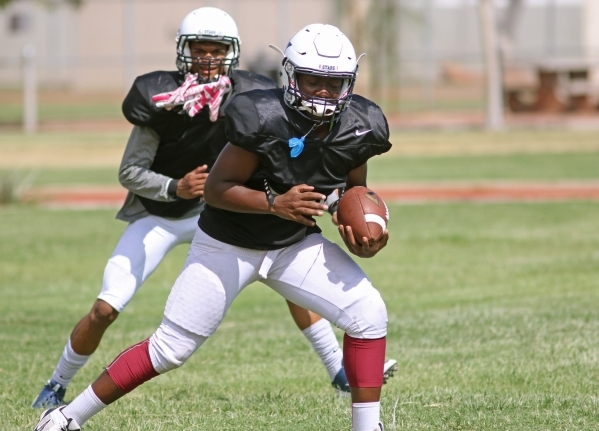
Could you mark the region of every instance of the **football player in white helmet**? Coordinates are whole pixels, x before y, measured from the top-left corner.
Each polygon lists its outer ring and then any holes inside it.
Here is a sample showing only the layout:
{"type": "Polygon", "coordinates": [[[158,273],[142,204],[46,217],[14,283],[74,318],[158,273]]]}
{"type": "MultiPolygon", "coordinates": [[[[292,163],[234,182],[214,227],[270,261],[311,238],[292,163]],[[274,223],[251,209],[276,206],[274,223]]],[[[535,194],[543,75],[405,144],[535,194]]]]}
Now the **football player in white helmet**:
{"type": "Polygon", "coordinates": [[[198,73],[198,79],[202,82],[216,81],[222,73],[230,77],[234,70],[239,67],[240,47],[241,42],[235,21],[225,12],[217,8],[205,7],[193,11],[186,16],[181,23],[176,37],[177,51],[177,67],[182,74],[193,73],[198,73]]]}
{"type": "MultiPolygon", "coordinates": [[[[206,204],[185,265],[170,294],[161,325],[151,337],[127,349],[117,357],[93,383],[69,405],[43,413],[36,431],[74,430],[104,408],[150,379],[179,367],[215,332],[235,298],[249,284],[258,280],[295,304],[316,311],[345,332],[343,347],[345,368],[351,388],[352,406],[352,431],[381,431],[380,402],[387,334],[387,311],[383,299],[361,268],[343,249],[322,236],[315,220],[328,209],[322,202],[333,190],[366,185],[367,160],[390,149],[388,124],[380,108],[368,99],[350,93],[355,75],[355,59],[349,42],[334,26],[309,25],[291,40],[294,51],[308,55],[312,43],[317,60],[296,70],[296,59],[286,89],[259,89],[237,95],[226,108],[227,136],[229,143],[223,148],[206,182],[205,192],[206,204]],[[296,86],[290,94],[291,81],[296,86]]],[[[349,252],[360,257],[373,257],[388,244],[388,231],[372,243],[356,243],[350,226],[339,226],[339,232],[349,252]]]]}
{"type": "Polygon", "coordinates": [[[305,27],[291,38],[283,54],[284,58],[280,74],[286,104],[316,122],[328,123],[334,120],[347,106],[350,102],[358,69],[358,60],[351,42],[342,32],[331,26],[324,26],[320,24],[313,24],[305,27]],[[320,82],[326,82],[329,87],[326,97],[322,94],[310,92],[311,88],[317,87],[320,82]],[[323,29],[327,29],[327,34],[323,34],[323,29]],[[303,86],[299,86],[302,79],[303,86]],[[304,87],[308,92],[302,91],[304,87]]]}
{"type": "MultiPolygon", "coordinates": [[[[67,385],[98,347],[105,331],[124,310],[137,291],[172,248],[181,243],[190,243],[197,230],[199,213],[204,209],[203,192],[204,184],[219,152],[226,144],[224,107],[238,94],[249,90],[275,88],[275,83],[265,77],[237,69],[239,63],[240,39],[235,22],[226,12],[215,8],[206,7],[192,11],[182,21],[177,37],[177,71],[157,71],[138,77],[123,103],[123,114],[134,125],[119,171],[120,183],[130,191],[116,218],[129,223],[105,268],[102,289],[88,314],[79,321],[72,332],[52,376],[33,403],[33,407],[56,407],[62,405],[67,385]],[[201,105],[201,98],[186,108],[191,94],[196,98],[203,91],[211,91],[205,99],[209,109],[201,105]]],[[[349,389],[342,362],[342,351],[329,323],[318,315],[292,303],[287,302],[294,320],[319,355],[335,388],[346,393],[349,389]]]]}

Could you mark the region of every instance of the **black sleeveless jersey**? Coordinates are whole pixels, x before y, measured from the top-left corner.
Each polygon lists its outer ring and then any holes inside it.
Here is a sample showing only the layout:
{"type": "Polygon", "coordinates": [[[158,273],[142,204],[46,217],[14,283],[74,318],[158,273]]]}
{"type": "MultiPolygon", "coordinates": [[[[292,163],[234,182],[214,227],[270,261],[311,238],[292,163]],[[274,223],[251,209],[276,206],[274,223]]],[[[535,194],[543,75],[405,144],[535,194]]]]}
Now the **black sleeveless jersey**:
{"type": "MultiPolygon", "coordinates": [[[[328,135],[321,141],[310,134],[305,138],[303,151],[295,158],[290,156],[289,139],[303,137],[315,124],[284,104],[282,89],[252,91],[235,97],[226,109],[227,134],[229,142],[257,155],[259,159],[259,167],[245,185],[253,190],[264,190],[265,179],[275,193],[282,194],[294,186],[304,183],[314,187],[316,191],[328,196],[334,189],[345,187],[349,172],[367,162],[369,158],[388,151],[391,147],[387,122],[380,108],[367,99],[355,94],[347,109],[334,124],[328,135]]],[[[207,204],[198,223],[204,232],[221,241],[241,247],[265,250],[282,248],[299,241],[309,234],[321,231],[318,227],[310,227],[269,214],[253,214],[233,212],[213,207],[207,204]]]]}
{"type": "MultiPolygon", "coordinates": [[[[267,89],[277,87],[272,80],[264,76],[244,71],[237,71],[231,76],[232,90],[221,105],[219,117],[215,123],[209,120],[208,106],[193,117],[189,117],[180,107],[169,111],[155,106],[151,99],[154,95],[175,90],[183,83],[182,75],[175,71],[156,71],[137,78],[122,105],[122,111],[129,122],[135,125],[150,127],[160,136],[160,142],[150,170],[178,180],[197,167],[206,164],[209,171],[220,152],[226,144],[224,109],[236,94],[255,89],[267,89]]],[[[152,200],[138,195],[139,200],[150,214],[166,217],[181,217],[199,204],[200,197],[188,200],[183,199],[167,202],[152,200]]]]}

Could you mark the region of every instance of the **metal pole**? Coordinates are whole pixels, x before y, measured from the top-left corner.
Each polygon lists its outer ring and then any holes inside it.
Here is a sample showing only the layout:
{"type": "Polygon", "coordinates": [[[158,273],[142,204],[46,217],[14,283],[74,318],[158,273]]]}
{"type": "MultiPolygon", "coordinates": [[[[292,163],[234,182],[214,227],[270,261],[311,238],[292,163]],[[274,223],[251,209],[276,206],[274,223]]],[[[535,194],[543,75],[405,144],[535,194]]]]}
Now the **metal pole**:
{"type": "Polygon", "coordinates": [[[135,0],[124,0],[123,9],[123,51],[124,59],[123,63],[124,67],[124,91],[128,92],[137,75],[136,70],[136,50],[135,27],[135,0]]]}
{"type": "Polygon", "coordinates": [[[23,131],[28,134],[33,134],[37,132],[38,116],[37,87],[36,52],[36,47],[32,44],[28,44],[22,48],[23,74],[23,131]]]}
{"type": "Polygon", "coordinates": [[[425,106],[429,109],[433,107],[435,103],[434,73],[433,34],[433,17],[434,7],[433,0],[425,0],[423,3],[424,26],[422,35],[423,39],[423,52],[424,56],[423,61],[421,79],[423,101],[425,106]]]}
{"type": "Polygon", "coordinates": [[[504,126],[502,86],[501,69],[497,30],[493,0],[480,0],[480,5],[479,10],[480,14],[481,30],[483,34],[483,38],[486,69],[486,92],[487,96],[486,125],[489,130],[501,130],[504,126]]]}

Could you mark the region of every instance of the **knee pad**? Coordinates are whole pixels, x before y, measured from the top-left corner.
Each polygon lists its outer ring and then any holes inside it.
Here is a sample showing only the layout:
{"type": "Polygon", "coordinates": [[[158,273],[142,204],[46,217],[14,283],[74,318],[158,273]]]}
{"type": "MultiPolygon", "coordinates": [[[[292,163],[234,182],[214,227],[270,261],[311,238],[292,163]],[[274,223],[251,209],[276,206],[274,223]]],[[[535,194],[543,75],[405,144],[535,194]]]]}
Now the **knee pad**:
{"type": "Polygon", "coordinates": [[[149,353],[153,367],[158,373],[162,374],[166,372],[182,366],[189,357],[205,342],[207,338],[193,333],[182,328],[169,320],[164,318],[160,326],[150,339],[149,349],[149,353]]]}
{"type": "Polygon", "coordinates": [[[351,316],[352,322],[346,327],[341,327],[348,335],[354,338],[365,339],[377,339],[385,337],[387,333],[387,312],[385,304],[381,296],[377,290],[373,288],[371,293],[351,305],[348,309],[344,310],[347,316],[351,316]]]}
{"type": "Polygon", "coordinates": [[[133,297],[141,284],[141,280],[139,276],[132,273],[131,262],[124,256],[114,256],[108,262],[105,268],[102,289],[97,298],[106,302],[114,308],[117,312],[122,313],[127,305],[133,297]]]}

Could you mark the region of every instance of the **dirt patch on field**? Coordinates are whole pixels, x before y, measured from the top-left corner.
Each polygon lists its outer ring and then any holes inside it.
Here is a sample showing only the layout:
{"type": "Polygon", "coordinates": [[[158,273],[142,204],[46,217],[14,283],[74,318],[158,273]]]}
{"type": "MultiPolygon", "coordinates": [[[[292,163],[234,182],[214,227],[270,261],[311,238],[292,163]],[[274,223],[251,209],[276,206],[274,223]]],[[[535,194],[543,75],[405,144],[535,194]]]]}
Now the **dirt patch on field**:
{"type": "Polygon", "coordinates": [[[492,183],[482,184],[420,184],[384,186],[383,187],[371,186],[375,191],[388,202],[418,203],[425,202],[460,201],[488,202],[537,201],[574,200],[578,199],[589,200],[599,200],[599,183],[524,183],[512,184],[492,183]]]}
{"type": "Polygon", "coordinates": [[[24,197],[24,202],[36,203],[44,206],[81,208],[88,207],[118,207],[122,204],[127,194],[125,189],[117,187],[80,187],[50,187],[31,189],[24,197]]]}
{"type": "MultiPolygon", "coordinates": [[[[387,202],[410,203],[443,202],[459,201],[468,202],[511,202],[524,201],[529,202],[575,200],[599,200],[599,182],[589,182],[585,183],[508,183],[446,184],[436,184],[432,183],[422,184],[377,185],[370,186],[387,202]]],[[[25,201],[38,203],[43,206],[80,208],[119,207],[125,199],[126,192],[123,188],[109,187],[49,187],[31,190],[25,197],[25,201]]]]}

